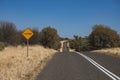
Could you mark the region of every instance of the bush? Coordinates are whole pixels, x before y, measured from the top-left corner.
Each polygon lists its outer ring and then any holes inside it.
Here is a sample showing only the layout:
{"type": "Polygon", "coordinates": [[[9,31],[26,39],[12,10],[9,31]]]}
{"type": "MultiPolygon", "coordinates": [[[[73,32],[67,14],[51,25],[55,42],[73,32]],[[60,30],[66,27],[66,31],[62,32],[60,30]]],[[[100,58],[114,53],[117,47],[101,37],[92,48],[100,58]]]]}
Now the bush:
{"type": "Polygon", "coordinates": [[[5,44],[2,42],[0,42],[0,51],[4,49],[5,48],[5,44]]]}
{"type": "Polygon", "coordinates": [[[20,42],[19,38],[20,39],[18,35],[18,30],[17,32],[16,27],[13,23],[9,22],[0,22],[0,41],[6,43],[7,45],[11,44],[9,45],[16,45],[20,42]]]}
{"type": "Polygon", "coordinates": [[[31,29],[34,34],[30,39],[29,41],[31,45],[40,44],[40,34],[38,29],[36,28],[32,28],[34,29],[31,29]]]}
{"type": "Polygon", "coordinates": [[[47,47],[51,48],[56,49],[56,50],[60,48],[60,39],[58,35],[57,30],[49,26],[49,27],[44,28],[41,32],[40,39],[41,44],[45,47],[47,47]]]}
{"type": "Polygon", "coordinates": [[[77,51],[87,51],[91,49],[90,44],[89,46],[88,38],[87,37],[83,38],[78,36],[74,36],[74,39],[69,41],[70,45],[71,50],[72,49],[75,49],[77,51]]]}
{"type": "Polygon", "coordinates": [[[118,47],[119,45],[120,40],[119,36],[116,31],[106,26],[102,25],[95,25],[93,28],[93,30],[89,37],[89,41],[91,46],[92,46],[92,49],[98,49],[105,48],[114,47],[118,47]]]}

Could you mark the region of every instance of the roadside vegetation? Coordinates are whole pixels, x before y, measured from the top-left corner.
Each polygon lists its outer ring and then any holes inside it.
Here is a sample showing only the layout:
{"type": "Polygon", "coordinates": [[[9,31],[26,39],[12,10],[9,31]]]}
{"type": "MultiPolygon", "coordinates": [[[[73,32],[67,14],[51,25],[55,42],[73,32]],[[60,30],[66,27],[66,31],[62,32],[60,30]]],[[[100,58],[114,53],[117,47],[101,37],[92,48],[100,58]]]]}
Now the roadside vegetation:
{"type": "Polygon", "coordinates": [[[76,50],[77,51],[89,51],[94,50],[107,48],[111,48],[120,47],[120,37],[118,33],[114,30],[107,26],[103,25],[97,25],[93,26],[93,29],[90,35],[86,37],[82,38],[83,37],[77,36],[75,34],[74,39],[70,40],[69,39],[70,45],[71,48],[76,50]]]}
{"type": "Polygon", "coordinates": [[[2,42],[0,42],[0,51],[4,49],[5,48],[5,44],[2,42]]]}
{"type": "Polygon", "coordinates": [[[115,47],[117,48],[109,48],[96,50],[90,51],[93,53],[99,53],[109,55],[113,56],[120,57],[120,47],[115,47]]]}
{"type": "MultiPolygon", "coordinates": [[[[39,44],[37,45],[42,45],[47,48],[47,47],[50,48],[57,50],[60,48],[60,38],[58,34],[56,29],[51,27],[52,26],[49,26],[44,28],[40,31],[36,28],[30,29],[32,30],[34,34],[30,40],[29,43],[30,41],[30,45],[34,45],[39,44]]],[[[22,35],[23,30],[17,30],[15,24],[14,24],[10,22],[0,22],[0,43],[1,41],[0,46],[0,50],[4,49],[3,44],[5,44],[5,46],[10,46],[8,45],[13,46],[24,45],[26,44],[26,40],[22,35]]]]}
{"type": "Polygon", "coordinates": [[[58,50],[59,49],[61,45],[60,44],[60,38],[58,34],[57,35],[57,30],[49,26],[49,27],[44,28],[41,32],[41,36],[40,41],[43,46],[51,48],[58,50]]]}
{"type": "Polygon", "coordinates": [[[57,51],[52,49],[41,47],[43,46],[35,45],[33,46],[29,46],[29,55],[27,58],[26,54],[27,56],[26,51],[26,46],[22,47],[24,46],[19,46],[15,47],[11,46],[6,47],[5,50],[1,51],[0,52],[0,80],[35,80],[36,77],[44,67],[48,61],[49,60],[51,59],[56,52],[57,51]]]}
{"type": "Polygon", "coordinates": [[[76,35],[74,35],[74,39],[70,40],[69,39],[70,47],[71,49],[75,49],[75,50],[80,52],[81,51],[86,51],[87,49],[87,51],[91,49],[91,47],[88,40],[88,37],[83,38],[76,35]]]}
{"type": "Polygon", "coordinates": [[[30,29],[32,30],[34,34],[30,40],[29,41],[29,55],[27,58],[27,53],[26,40],[22,35],[23,30],[17,30],[15,24],[10,22],[5,22],[1,21],[0,24],[0,80],[35,80],[36,77],[40,72],[48,61],[49,60],[51,59],[60,47],[60,39],[56,29],[49,26],[44,28],[40,31],[39,32],[38,28],[34,28],[30,29]]]}

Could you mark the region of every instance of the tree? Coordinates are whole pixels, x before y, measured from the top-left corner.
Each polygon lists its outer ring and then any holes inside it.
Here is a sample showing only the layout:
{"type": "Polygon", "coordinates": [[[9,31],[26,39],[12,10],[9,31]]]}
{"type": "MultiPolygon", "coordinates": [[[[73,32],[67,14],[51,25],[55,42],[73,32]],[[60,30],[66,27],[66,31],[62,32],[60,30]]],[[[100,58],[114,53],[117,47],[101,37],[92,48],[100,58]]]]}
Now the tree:
{"type": "Polygon", "coordinates": [[[16,27],[13,23],[9,22],[0,22],[0,41],[6,43],[7,44],[14,45],[18,44],[20,40],[19,39],[18,33],[17,32],[16,27]]]}
{"type": "Polygon", "coordinates": [[[60,39],[58,35],[57,30],[49,26],[47,27],[43,29],[42,28],[41,35],[41,39],[40,37],[41,40],[40,41],[43,46],[55,49],[59,49],[60,47],[60,39]]]}
{"type": "Polygon", "coordinates": [[[107,26],[101,25],[95,25],[93,28],[93,30],[91,34],[89,36],[89,41],[93,49],[98,49],[112,47],[118,47],[119,45],[120,40],[119,36],[116,31],[112,29],[107,26]]]}
{"type": "Polygon", "coordinates": [[[40,34],[37,28],[33,28],[32,31],[34,34],[30,39],[30,44],[40,44],[40,34]]]}
{"type": "Polygon", "coordinates": [[[70,45],[71,48],[76,50],[77,51],[86,51],[90,50],[89,42],[88,41],[88,37],[83,38],[76,35],[74,35],[74,39],[73,39],[69,41],[70,45]]]}

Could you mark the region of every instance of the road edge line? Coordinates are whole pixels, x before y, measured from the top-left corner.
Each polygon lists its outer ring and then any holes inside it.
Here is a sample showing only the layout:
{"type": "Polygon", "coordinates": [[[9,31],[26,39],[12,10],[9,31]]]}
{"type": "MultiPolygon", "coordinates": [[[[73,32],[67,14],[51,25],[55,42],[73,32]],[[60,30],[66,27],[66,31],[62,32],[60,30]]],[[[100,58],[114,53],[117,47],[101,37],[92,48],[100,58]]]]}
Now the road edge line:
{"type": "Polygon", "coordinates": [[[111,72],[107,69],[102,66],[95,61],[89,57],[79,52],[74,52],[82,56],[83,57],[96,67],[108,76],[114,80],[118,80],[116,79],[120,80],[120,78],[118,76],[111,72]]]}

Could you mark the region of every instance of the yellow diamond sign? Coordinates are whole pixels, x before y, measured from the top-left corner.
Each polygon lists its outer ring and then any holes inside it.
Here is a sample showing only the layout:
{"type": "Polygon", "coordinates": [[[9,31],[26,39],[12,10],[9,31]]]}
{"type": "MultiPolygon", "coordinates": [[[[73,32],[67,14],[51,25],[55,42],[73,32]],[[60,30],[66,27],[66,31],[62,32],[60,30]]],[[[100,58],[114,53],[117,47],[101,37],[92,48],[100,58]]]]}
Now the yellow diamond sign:
{"type": "Polygon", "coordinates": [[[26,28],[22,34],[28,41],[34,34],[28,27],[27,30],[26,28]]]}

